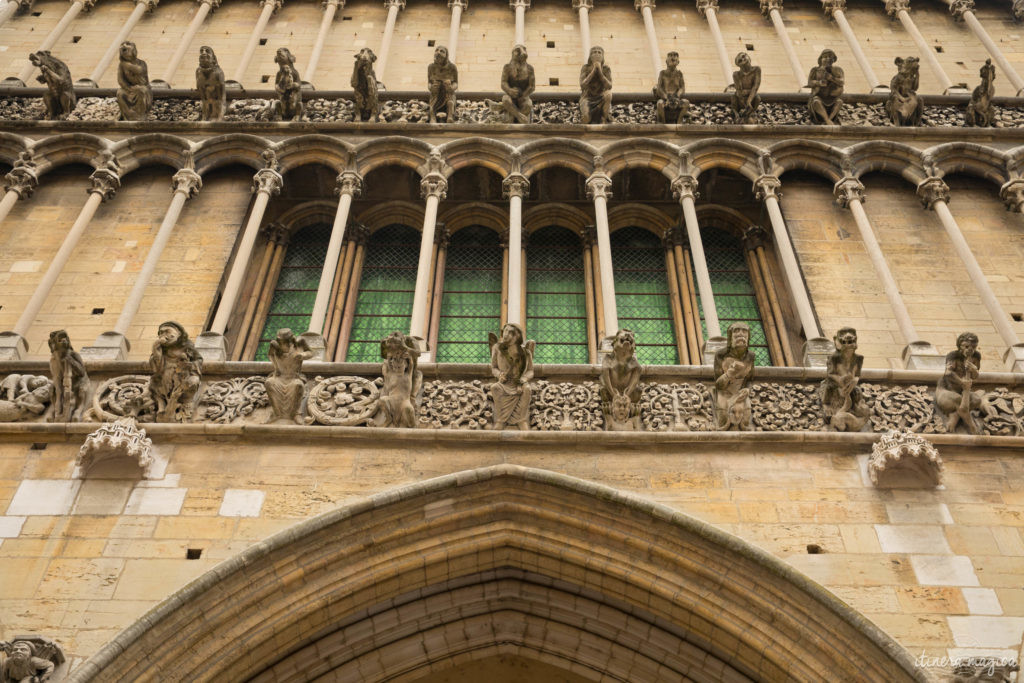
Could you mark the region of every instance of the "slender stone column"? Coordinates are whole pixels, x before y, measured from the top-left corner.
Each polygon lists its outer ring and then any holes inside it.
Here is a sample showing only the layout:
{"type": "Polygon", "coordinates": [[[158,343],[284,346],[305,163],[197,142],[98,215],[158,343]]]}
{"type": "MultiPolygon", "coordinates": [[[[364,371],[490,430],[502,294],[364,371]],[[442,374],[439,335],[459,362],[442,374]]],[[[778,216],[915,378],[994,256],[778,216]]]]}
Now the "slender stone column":
{"type": "Polygon", "coordinates": [[[136,5],[126,21],[109,46],[98,64],[85,82],[95,87],[118,53],[121,45],[129,36],[131,32],[144,14],[153,11],[158,4],[158,0],[136,0],[136,5]]]}
{"type": "Polygon", "coordinates": [[[653,73],[656,84],[662,67],[662,58],[660,54],[653,15],[653,11],[655,7],[655,0],[635,0],[634,5],[635,9],[641,13],[644,23],[646,36],[648,40],[653,66],[653,73]]]}
{"type": "Polygon", "coordinates": [[[309,325],[309,332],[322,337],[331,293],[331,288],[334,281],[350,209],[353,198],[359,196],[362,190],[362,177],[354,171],[345,171],[337,176],[335,193],[340,197],[335,216],[324,264],[309,325]]]}
{"type": "Polygon", "coordinates": [[[515,13],[515,33],[514,44],[521,44],[525,45],[525,15],[526,11],[530,6],[530,0],[510,0],[510,5],[513,9],[515,13]]]}
{"type": "Polygon", "coordinates": [[[508,307],[507,322],[523,325],[522,313],[523,265],[522,253],[523,249],[522,230],[522,202],[529,192],[529,180],[521,174],[512,174],[503,180],[503,196],[510,200],[509,211],[508,270],[507,290],[508,294],[508,307]]]}
{"type": "Polygon", "coordinates": [[[673,180],[671,187],[674,195],[681,203],[687,235],[689,241],[697,283],[697,287],[701,302],[708,338],[717,338],[722,336],[721,329],[701,236],[695,205],[697,195],[698,181],[696,177],[689,175],[682,175],[673,180]]]}
{"type": "Polygon", "coordinates": [[[250,37],[240,62],[233,77],[229,83],[236,87],[241,87],[241,82],[251,61],[260,39],[272,15],[278,11],[283,4],[283,0],[260,0],[262,10],[250,37]]]}
{"type": "Polygon", "coordinates": [[[451,10],[451,18],[449,36],[447,47],[449,54],[449,59],[452,63],[456,62],[459,33],[461,22],[461,16],[463,11],[468,8],[468,0],[448,0],[448,5],[451,10]]]}
{"type": "Polygon", "coordinates": [[[32,0],[23,0],[19,1],[9,0],[4,4],[0,6],[0,25],[2,25],[19,11],[27,11],[32,6],[32,0]]]}
{"type": "Polygon", "coordinates": [[[696,0],[697,11],[706,18],[713,38],[723,74],[724,89],[729,90],[733,85],[733,64],[728,55],[717,18],[718,0],[696,0]]]}
{"type": "Polygon", "coordinates": [[[170,61],[164,71],[162,78],[152,81],[153,85],[159,85],[165,87],[170,87],[173,78],[184,56],[209,13],[220,6],[221,0],[201,0],[195,14],[170,61]]]}
{"type": "Polygon", "coordinates": [[[948,206],[950,195],[948,186],[941,178],[933,176],[925,179],[917,186],[917,193],[924,207],[935,211],[953,245],[954,249],[966,268],[971,279],[992,319],[995,328],[1009,348],[1004,360],[1008,361],[1014,371],[1024,371],[1024,349],[1016,332],[1010,322],[1010,316],[1004,311],[986,278],[948,206]]]}
{"type": "Polygon", "coordinates": [[[945,0],[950,7],[950,13],[958,20],[963,20],[984,46],[995,62],[1005,74],[1015,89],[1017,96],[1021,96],[1024,86],[1024,80],[1012,66],[977,18],[974,12],[975,4],[974,0],[945,0]]]}
{"type": "Polygon", "coordinates": [[[385,0],[384,4],[387,9],[387,16],[378,57],[376,73],[379,80],[384,80],[391,44],[399,10],[404,9],[406,4],[404,0],[385,0]]]}
{"type": "MultiPolygon", "coordinates": [[[[41,309],[77,244],[84,233],[100,204],[113,198],[120,185],[120,166],[109,152],[108,156],[90,176],[92,186],[88,191],[88,199],[68,233],[14,327],[13,334],[4,335],[9,340],[18,340],[25,346],[23,338],[37,317],[41,309]]],[[[10,351],[8,347],[2,351],[10,351]]]]}
{"type": "Polygon", "coordinates": [[[440,172],[427,173],[421,182],[421,194],[426,202],[417,273],[414,290],[413,307],[410,323],[410,335],[426,339],[427,308],[429,304],[428,295],[430,287],[431,261],[434,244],[434,237],[439,202],[446,197],[448,182],[440,172]]]}
{"type": "Polygon", "coordinates": [[[31,154],[26,152],[15,162],[11,171],[5,175],[5,193],[0,203],[0,225],[18,200],[30,198],[38,184],[35,161],[31,158],[31,154]]]}
{"type": "Polygon", "coordinates": [[[316,40],[311,53],[309,61],[303,73],[303,81],[312,84],[315,73],[331,26],[338,9],[344,8],[345,0],[324,0],[320,3],[324,13],[316,40]]]}
{"type": "MultiPolygon", "coordinates": [[[[50,32],[37,49],[37,51],[51,50],[64,32],[82,10],[89,11],[95,5],[95,0],[74,0],[59,22],[50,32]]],[[[29,63],[19,73],[17,78],[23,85],[27,83],[36,69],[35,65],[29,63]]]]}
{"type": "Polygon", "coordinates": [[[782,18],[781,12],[783,5],[782,0],[759,0],[762,15],[771,20],[785,52],[796,80],[798,90],[806,90],[808,72],[804,70],[797,55],[782,18]]]}
{"type": "Polygon", "coordinates": [[[589,13],[593,8],[593,0],[572,0],[572,7],[578,12],[580,26],[581,42],[584,61],[588,60],[591,46],[591,40],[589,18],[589,13]]]}
{"type": "Polygon", "coordinates": [[[587,179],[587,197],[593,200],[594,206],[602,298],[602,308],[606,335],[614,335],[618,330],[617,306],[615,299],[614,277],[610,241],[610,231],[607,213],[607,201],[611,196],[611,178],[603,173],[597,172],[587,179]]]}
{"type": "Polygon", "coordinates": [[[944,93],[962,93],[967,91],[963,88],[955,87],[950,79],[942,68],[933,50],[917,28],[909,14],[909,0],[884,0],[887,13],[890,17],[897,17],[916,45],[922,57],[942,85],[944,93]]]}
{"type": "Polygon", "coordinates": [[[872,92],[886,92],[890,89],[876,76],[851,27],[845,16],[846,0],[822,0],[824,13],[835,21],[840,30],[851,49],[858,64],[867,81],[872,92]]]}

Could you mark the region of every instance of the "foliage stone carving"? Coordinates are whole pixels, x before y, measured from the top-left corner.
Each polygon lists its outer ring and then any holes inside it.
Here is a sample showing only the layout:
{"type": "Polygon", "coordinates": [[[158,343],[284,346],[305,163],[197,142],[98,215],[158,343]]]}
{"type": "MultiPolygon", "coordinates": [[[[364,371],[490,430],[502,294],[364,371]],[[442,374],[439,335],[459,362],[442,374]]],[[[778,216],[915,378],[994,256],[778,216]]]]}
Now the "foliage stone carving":
{"type": "Polygon", "coordinates": [[[998,436],[1024,436],[1024,395],[1014,392],[1010,392],[1006,387],[999,387],[985,394],[982,404],[983,408],[981,413],[983,428],[986,434],[998,436]]]}
{"type": "Polygon", "coordinates": [[[597,382],[590,381],[579,383],[555,383],[542,380],[536,382],[530,417],[531,428],[542,431],[594,431],[602,429],[604,422],[600,403],[599,386],[597,382]]]}
{"type": "Polygon", "coordinates": [[[102,422],[113,422],[122,417],[131,416],[142,422],[154,421],[154,406],[147,393],[150,377],[146,375],[124,375],[109,379],[103,382],[93,395],[93,405],[89,413],[90,420],[102,422]]]}
{"type": "Polygon", "coordinates": [[[900,386],[887,388],[876,384],[861,384],[866,403],[872,406],[871,421],[873,432],[882,432],[895,431],[921,433],[945,433],[946,429],[934,416],[934,398],[931,388],[923,385],[900,386]]]}
{"type": "Polygon", "coordinates": [[[421,425],[433,428],[460,429],[484,429],[489,424],[492,412],[487,395],[480,380],[475,380],[470,382],[452,381],[431,381],[424,384],[423,397],[419,412],[419,421],[421,425]]]}
{"type": "Polygon", "coordinates": [[[269,405],[265,384],[265,378],[261,376],[250,376],[248,377],[238,377],[212,383],[207,388],[200,401],[206,420],[217,423],[231,423],[237,419],[251,415],[255,410],[269,405]]]}
{"type": "Polygon", "coordinates": [[[364,378],[352,376],[338,376],[325,379],[318,376],[308,398],[306,424],[316,423],[333,426],[356,426],[366,424],[375,413],[380,394],[379,383],[364,378]]]}
{"type": "Polygon", "coordinates": [[[712,415],[712,399],[708,387],[702,383],[661,384],[655,383],[643,383],[640,405],[640,416],[645,431],[710,431],[714,430],[712,415]]]}
{"type": "Polygon", "coordinates": [[[824,429],[824,419],[817,392],[817,386],[806,384],[777,384],[757,383],[752,385],[751,401],[753,422],[756,429],[762,431],[815,431],[824,429]]]}

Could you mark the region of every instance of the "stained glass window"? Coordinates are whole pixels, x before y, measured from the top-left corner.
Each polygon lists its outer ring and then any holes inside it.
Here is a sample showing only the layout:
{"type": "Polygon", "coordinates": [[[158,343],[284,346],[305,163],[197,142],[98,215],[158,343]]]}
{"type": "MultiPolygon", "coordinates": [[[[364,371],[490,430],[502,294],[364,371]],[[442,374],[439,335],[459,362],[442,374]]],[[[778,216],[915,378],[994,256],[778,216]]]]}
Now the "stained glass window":
{"type": "Polygon", "coordinates": [[[638,361],[642,364],[666,365],[679,363],[668,284],[665,268],[665,251],[659,238],[644,228],[630,227],[617,230],[611,234],[615,295],[620,328],[632,329],[636,336],[638,361]]]}
{"type": "Polygon", "coordinates": [[[374,362],[380,360],[380,340],[395,330],[408,333],[412,307],[420,242],[420,232],[403,225],[392,225],[380,229],[373,233],[368,240],[346,360],[350,362],[374,362]]]}
{"type": "MultiPolygon", "coordinates": [[[[772,362],[754,291],[749,274],[741,240],[730,232],[704,225],[701,229],[701,235],[712,286],[717,311],[723,336],[731,323],[741,321],[748,324],[751,332],[750,346],[757,366],[771,366],[772,362]]],[[[706,339],[706,327],[698,292],[698,307],[700,311],[702,329],[706,339]]]]}
{"type": "Polygon", "coordinates": [[[303,229],[293,236],[287,249],[256,353],[256,360],[266,360],[270,341],[275,338],[278,329],[289,328],[297,335],[307,331],[330,238],[331,226],[327,224],[316,224],[303,229]]]}
{"type": "Polygon", "coordinates": [[[503,251],[497,232],[477,225],[459,229],[451,236],[447,251],[438,335],[437,362],[485,363],[491,360],[487,333],[497,333],[500,326],[503,251]]]}
{"type": "Polygon", "coordinates": [[[584,272],[582,245],[578,236],[566,228],[551,226],[533,232],[530,236],[527,251],[527,336],[537,341],[535,363],[584,364],[589,361],[584,272]]]}

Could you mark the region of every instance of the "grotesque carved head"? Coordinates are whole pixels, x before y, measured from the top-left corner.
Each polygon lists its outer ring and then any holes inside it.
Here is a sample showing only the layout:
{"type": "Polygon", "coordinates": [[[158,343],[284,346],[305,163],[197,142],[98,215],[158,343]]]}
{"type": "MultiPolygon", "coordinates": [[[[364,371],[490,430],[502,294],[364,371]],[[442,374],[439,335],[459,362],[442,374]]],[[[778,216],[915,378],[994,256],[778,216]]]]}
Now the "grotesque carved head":
{"type": "Polygon", "coordinates": [[[977,350],[979,339],[975,333],[971,332],[965,332],[958,335],[956,342],[957,348],[965,358],[971,358],[977,350]]]}
{"type": "Polygon", "coordinates": [[[130,41],[124,41],[120,46],[120,59],[123,61],[135,61],[137,58],[137,49],[135,44],[130,41]]]}
{"type": "Polygon", "coordinates": [[[517,346],[521,346],[525,338],[524,332],[521,326],[515,323],[507,323],[502,329],[502,342],[507,345],[513,344],[517,346]]]}
{"type": "Polygon", "coordinates": [[[844,327],[838,330],[834,338],[834,342],[837,350],[842,350],[850,348],[854,350],[857,348],[857,333],[855,329],[851,327],[844,327]]]}
{"type": "Polygon", "coordinates": [[[289,347],[295,345],[295,337],[293,331],[289,328],[282,328],[277,331],[276,340],[280,346],[284,346],[289,347]]]}
{"type": "Polygon", "coordinates": [[[158,332],[158,340],[160,344],[164,349],[168,349],[187,344],[189,340],[187,333],[182,325],[174,321],[168,321],[159,325],[158,332]]]}
{"type": "Polygon", "coordinates": [[[285,47],[280,47],[276,53],[275,62],[280,65],[293,65],[295,60],[289,49],[285,47]]]}
{"type": "Polygon", "coordinates": [[[818,60],[818,66],[831,67],[837,60],[837,55],[832,49],[825,49],[820,54],[818,60]]]}
{"type": "Polygon", "coordinates": [[[448,49],[443,46],[437,46],[435,50],[434,57],[434,62],[439,65],[444,65],[448,63],[449,55],[448,49]]]}
{"type": "Polygon", "coordinates": [[[675,51],[669,51],[666,56],[666,65],[670,70],[675,69],[678,65],[680,60],[679,57],[679,53],[675,51]]]}
{"type": "Polygon", "coordinates": [[[48,343],[51,353],[63,356],[71,349],[71,342],[68,334],[64,329],[50,332],[48,343]]]}
{"type": "Polygon", "coordinates": [[[613,342],[613,348],[618,355],[620,352],[624,355],[628,349],[630,357],[635,351],[635,336],[634,332],[628,329],[623,329],[618,331],[613,342]]]}
{"type": "Polygon", "coordinates": [[[750,334],[750,328],[746,323],[740,322],[735,322],[730,325],[727,331],[727,346],[730,351],[735,350],[745,354],[749,344],[750,334]]]}
{"type": "Polygon", "coordinates": [[[746,68],[750,66],[751,62],[749,55],[745,52],[739,52],[735,58],[734,62],[741,70],[745,70],[746,68]]]}
{"type": "Polygon", "coordinates": [[[208,69],[218,65],[218,61],[212,48],[208,46],[201,46],[199,53],[199,64],[201,68],[208,69]]]}
{"type": "Polygon", "coordinates": [[[363,47],[354,57],[357,68],[369,68],[377,59],[375,53],[369,48],[363,47]]]}
{"type": "Polygon", "coordinates": [[[10,657],[13,663],[22,664],[26,664],[34,654],[34,649],[31,643],[24,641],[16,641],[12,646],[10,657]]]}
{"type": "Polygon", "coordinates": [[[593,64],[596,63],[603,64],[605,60],[605,54],[603,48],[599,46],[593,46],[590,51],[589,58],[589,63],[593,64]]]}
{"type": "Polygon", "coordinates": [[[522,63],[526,62],[528,54],[526,46],[521,44],[517,44],[513,47],[512,54],[512,60],[518,63],[522,63]]]}

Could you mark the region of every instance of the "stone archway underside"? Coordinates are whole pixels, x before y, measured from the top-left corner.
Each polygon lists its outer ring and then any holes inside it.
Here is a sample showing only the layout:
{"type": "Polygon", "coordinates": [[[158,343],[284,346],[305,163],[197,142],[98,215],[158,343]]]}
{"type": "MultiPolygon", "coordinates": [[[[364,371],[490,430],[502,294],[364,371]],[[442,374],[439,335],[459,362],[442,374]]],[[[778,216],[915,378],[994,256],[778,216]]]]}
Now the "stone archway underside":
{"type": "Polygon", "coordinates": [[[500,466],[452,475],[405,487],[319,516],[261,542],[182,589],[112,641],[71,676],[73,681],[165,680],[344,681],[413,681],[440,671],[505,656],[572,673],[575,680],[608,681],[882,680],[895,681],[928,680],[898,644],[821,588],[775,558],[738,539],[662,506],[563,475],[513,466],[500,466]]]}

